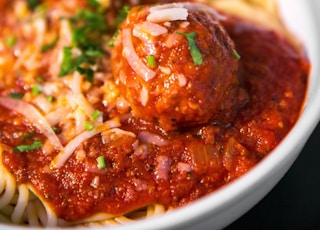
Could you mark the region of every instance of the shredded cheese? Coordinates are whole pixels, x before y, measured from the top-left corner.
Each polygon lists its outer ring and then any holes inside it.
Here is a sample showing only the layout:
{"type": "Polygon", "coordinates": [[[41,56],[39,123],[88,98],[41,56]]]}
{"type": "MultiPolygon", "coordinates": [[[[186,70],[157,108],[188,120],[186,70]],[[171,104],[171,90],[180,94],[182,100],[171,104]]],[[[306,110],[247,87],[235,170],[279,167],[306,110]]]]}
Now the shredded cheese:
{"type": "Polygon", "coordinates": [[[188,10],[185,8],[167,8],[165,9],[157,10],[150,13],[147,17],[147,21],[151,22],[156,23],[171,21],[183,20],[187,20],[188,14],[188,10]]]}
{"type": "Polygon", "coordinates": [[[152,79],[156,76],[156,73],[151,69],[146,66],[138,56],[135,50],[132,41],[131,29],[123,29],[122,32],[122,41],[124,49],[123,50],[123,54],[125,58],[126,58],[128,63],[131,67],[143,80],[147,82],[152,79]]]}
{"type": "Polygon", "coordinates": [[[135,34],[144,33],[150,34],[150,35],[155,37],[168,33],[168,29],[167,28],[155,23],[146,21],[144,22],[143,22],[134,26],[133,32],[134,36],[135,34]]]}

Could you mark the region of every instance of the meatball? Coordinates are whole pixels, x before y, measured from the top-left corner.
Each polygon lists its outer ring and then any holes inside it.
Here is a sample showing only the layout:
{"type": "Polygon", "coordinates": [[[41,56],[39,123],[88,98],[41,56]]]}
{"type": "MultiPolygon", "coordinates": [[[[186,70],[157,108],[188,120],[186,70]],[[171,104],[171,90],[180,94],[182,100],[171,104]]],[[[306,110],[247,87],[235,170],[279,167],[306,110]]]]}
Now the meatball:
{"type": "Polygon", "coordinates": [[[166,131],[212,122],[227,124],[231,122],[237,109],[246,102],[247,98],[245,91],[241,88],[237,77],[238,61],[238,56],[235,50],[233,42],[219,22],[220,15],[212,9],[200,4],[190,3],[174,3],[155,6],[141,6],[133,8],[129,13],[126,19],[122,24],[113,50],[112,65],[114,76],[123,96],[127,99],[135,116],[145,120],[156,122],[166,131]]]}

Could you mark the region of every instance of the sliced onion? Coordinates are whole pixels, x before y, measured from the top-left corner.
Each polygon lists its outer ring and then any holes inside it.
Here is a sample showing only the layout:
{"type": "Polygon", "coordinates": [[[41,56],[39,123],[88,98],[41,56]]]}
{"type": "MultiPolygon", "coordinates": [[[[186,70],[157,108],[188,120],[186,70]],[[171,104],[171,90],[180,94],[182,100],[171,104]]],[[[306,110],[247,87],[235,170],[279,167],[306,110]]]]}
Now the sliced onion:
{"type": "Polygon", "coordinates": [[[168,180],[169,176],[170,168],[171,165],[170,160],[167,156],[161,155],[157,157],[157,163],[155,171],[156,175],[156,179],[160,180],[158,179],[168,180]]]}
{"type": "Polygon", "coordinates": [[[164,146],[169,144],[169,142],[163,138],[158,135],[145,131],[143,131],[138,135],[138,139],[142,141],[143,142],[153,144],[159,146],[164,146]]]}
{"type": "Polygon", "coordinates": [[[62,150],[64,148],[63,147],[59,139],[52,129],[52,128],[48,122],[42,114],[32,105],[28,103],[21,100],[14,99],[7,97],[0,97],[0,105],[1,105],[11,110],[21,114],[27,118],[32,124],[38,128],[40,132],[44,134],[49,140],[54,147],[58,150],[62,150]]]}
{"type": "Polygon", "coordinates": [[[147,82],[156,76],[156,73],[151,69],[146,66],[138,56],[135,50],[132,41],[131,29],[123,29],[122,32],[122,36],[123,50],[123,54],[131,68],[141,77],[147,82]]]}

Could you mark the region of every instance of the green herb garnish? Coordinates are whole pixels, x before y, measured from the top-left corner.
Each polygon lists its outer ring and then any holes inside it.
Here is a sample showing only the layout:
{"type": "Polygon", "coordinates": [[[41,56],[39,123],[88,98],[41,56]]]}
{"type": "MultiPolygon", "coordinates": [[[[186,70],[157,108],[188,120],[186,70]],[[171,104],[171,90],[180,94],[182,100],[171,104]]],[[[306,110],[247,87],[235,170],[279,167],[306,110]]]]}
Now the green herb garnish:
{"type": "Polygon", "coordinates": [[[15,149],[12,149],[16,152],[25,152],[37,149],[42,147],[43,145],[43,143],[41,141],[37,140],[35,140],[32,144],[26,145],[20,145],[13,148],[15,149]]]}
{"type": "Polygon", "coordinates": [[[54,100],[54,96],[47,96],[47,100],[50,102],[53,102],[54,100]]]}
{"type": "Polygon", "coordinates": [[[187,38],[189,45],[190,53],[192,57],[193,61],[195,65],[201,65],[203,62],[203,58],[201,53],[199,49],[196,44],[195,40],[196,34],[195,32],[188,33],[188,34],[181,32],[176,32],[176,33],[181,35],[187,38]]]}
{"type": "Polygon", "coordinates": [[[99,110],[95,110],[91,116],[92,121],[93,120],[96,120],[100,115],[100,111],[99,110]]]}
{"type": "Polygon", "coordinates": [[[59,134],[63,131],[62,130],[60,127],[56,126],[51,129],[53,130],[55,134],[59,134]]]}
{"type": "Polygon", "coordinates": [[[72,72],[77,71],[81,74],[85,75],[88,82],[93,83],[94,79],[94,72],[91,66],[96,65],[99,58],[103,57],[105,55],[105,51],[103,47],[103,41],[102,37],[107,34],[108,30],[104,13],[104,10],[100,6],[98,2],[94,0],[88,0],[88,4],[94,8],[92,9],[83,9],[79,10],[76,16],[68,19],[72,26],[72,42],[71,46],[63,48],[63,56],[59,76],[62,77],[72,73],[72,72]],[[74,48],[80,50],[81,54],[77,56],[73,55],[72,51],[74,48]]]}
{"type": "Polygon", "coordinates": [[[16,37],[12,36],[9,36],[11,37],[7,37],[5,40],[5,43],[7,47],[11,48],[15,45],[17,40],[16,41],[16,37]]]}
{"type": "Polygon", "coordinates": [[[62,77],[72,73],[73,72],[83,63],[86,62],[86,57],[83,55],[81,55],[77,57],[73,57],[72,51],[72,47],[63,47],[63,56],[61,65],[60,70],[59,77],[62,77]]]}
{"type": "Polygon", "coordinates": [[[93,83],[94,79],[94,71],[92,69],[88,68],[77,67],[77,71],[80,73],[85,75],[86,76],[86,80],[91,83],[93,83]]]}
{"type": "Polygon", "coordinates": [[[84,63],[88,63],[93,64],[93,60],[90,59],[92,58],[88,56],[83,54],[78,56],[74,58],[72,54],[72,48],[70,47],[64,47],[63,50],[63,57],[60,69],[59,77],[63,77],[77,70],[80,74],[84,74],[86,76],[86,80],[91,83],[93,83],[94,72],[91,68],[87,67],[84,68],[80,66],[84,63]]]}
{"type": "Polygon", "coordinates": [[[32,92],[32,94],[36,96],[40,94],[41,90],[41,88],[39,84],[34,84],[36,85],[33,85],[31,90],[32,92]]]}
{"type": "Polygon", "coordinates": [[[33,11],[34,10],[35,10],[40,3],[40,1],[38,0],[27,0],[27,5],[29,9],[33,11]]]}
{"type": "Polygon", "coordinates": [[[61,77],[69,74],[73,72],[74,70],[74,65],[72,61],[72,48],[70,47],[63,47],[63,51],[62,52],[63,54],[62,61],[60,69],[59,77],[61,77]]]}
{"type": "Polygon", "coordinates": [[[103,50],[99,49],[88,48],[87,51],[86,49],[84,54],[88,57],[93,58],[97,58],[104,57],[102,56],[106,53],[103,50]]]}
{"type": "Polygon", "coordinates": [[[104,156],[100,156],[96,158],[97,164],[98,169],[101,170],[106,168],[106,165],[104,156]]]}
{"type": "Polygon", "coordinates": [[[22,99],[24,95],[23,93],[19,93],[11,92],[9,95],[9,97],[16,99],[22,99]]]}
{"type": "Polygon", "coordinates": [[[86,130],[88,131],[92,131],[94,128],[94,124],[88,121],[86,121],[84,125],[86,130]]]}
{"type": "Polygon", "coordinates": [[[41,76],[38,76],[36,79],[37,81],[41,83],[45,82],[45,78],[41,76]]]}
{"type": "Polygon", "coordinates": [[[147,58],[147,63],[149,67],[154,68],[156,65],[156,61],[154,56],[152,55],[148,55],[147,58]]]}
{"type": "Polygon", "coordinates": [[[27,134],[22,137],[22,140],[26,140],[34,136],[35,134],[36,133],[32,132],[28,134],[27,134]]]}
{"type": "Polygon", "coordinates": [[[92,7],[99,7],[100,5],[100,3],[96,0],[87,0],[88,5],[90,5],[92,7]]]}
{"type": "Polygon", "coordinates": [[[237,60],[240,60],[241,56],[239,54],[235,49],[234,51],[233,49],[232,54],[237,60]]]}
{"type": "Polygon", "coordinates": [[[127,16],[130,11],[130,7],[128,6],[124,6],[119,12],[116,19],[115,20],[115,26],[118,28],[122,22],[126,19],[127,16]]]}
{"type": "Polygon", "coordinates": [[[117,38],[120,32],[120,31],[118,28],[112,37],[108,44],[109,47],[114,47],[116,38],[117,38]]]}
{"type": "Polygon", "coordinates": [[[54,48],[55,47],[59,40],[59,36],[58,36],[50,43],[46,44],[41,47],[41,51],[44,53],[54,48]]]}
{"type": "Polygon", "coordinates": [[[83,9],[77,12],[77,16],[71,19],[73,27],[73,45],[82,49],[82,50],[86,50],[89,48],[95,48],[100,47],[101,43],[101,35],[107,32],[107,27],[104,14],[94,11],[87,9],[83,9]]]}

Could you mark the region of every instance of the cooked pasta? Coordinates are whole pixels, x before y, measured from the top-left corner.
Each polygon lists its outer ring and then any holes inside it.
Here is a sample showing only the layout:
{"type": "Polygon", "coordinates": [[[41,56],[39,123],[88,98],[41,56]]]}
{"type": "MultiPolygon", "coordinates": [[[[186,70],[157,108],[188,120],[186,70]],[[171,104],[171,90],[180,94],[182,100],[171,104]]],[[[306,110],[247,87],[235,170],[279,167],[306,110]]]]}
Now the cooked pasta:
{"type": "Polygon", "coordinates": [[[91,226],[109,226],[128,223],[162,214],[171,209],[183,206],[212,192],[247,172],[275,147],[289,131],[296,121],[303,104],[306,89],[309,64],[307,59],[286,30],[278,16],[276,1],[264,0],[199,0],[194,3],[170,3],[153,6],[158,1],[140,1],[138,7],[132,1],[82,0],[55,1],[51,0],[0,0],[1,23],[0,34],[0,222],[21,225],[50,227],[91,226]],[[252,47],[271,53],[270,57],[260,56],[248,47],[244,38],[248,34],[252,39],[252,47]],[[273,68],[278,62],[282,62],[283,67],[273,68]],[[275,49],[265,44],[271,41],[275,49]],[[273,87],[263,87],[268,82],[273,87]],[[240,34],[236,28],[243,28],[240,34]],[[290,71],[282,71],[289,66],[290,71]]]}

